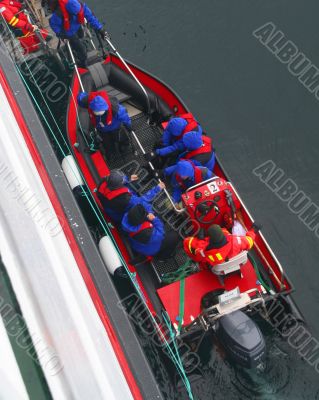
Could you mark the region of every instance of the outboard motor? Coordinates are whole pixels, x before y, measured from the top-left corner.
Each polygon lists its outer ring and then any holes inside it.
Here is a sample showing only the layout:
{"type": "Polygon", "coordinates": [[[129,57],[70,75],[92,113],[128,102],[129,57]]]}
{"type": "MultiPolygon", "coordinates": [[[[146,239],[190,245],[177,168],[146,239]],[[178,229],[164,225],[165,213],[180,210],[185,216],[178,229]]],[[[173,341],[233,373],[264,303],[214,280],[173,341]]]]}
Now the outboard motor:
{"type": "Polygon", "coordinates": [[[218,322],[217,331],[216,330],[217,336],[223,345],[228,355],[237,363],[246,368],[256,368],[262,363],[265,355],[265,342],[262,333],[254,321],[241,311],[235,311],[220,318],[218,322]]]}

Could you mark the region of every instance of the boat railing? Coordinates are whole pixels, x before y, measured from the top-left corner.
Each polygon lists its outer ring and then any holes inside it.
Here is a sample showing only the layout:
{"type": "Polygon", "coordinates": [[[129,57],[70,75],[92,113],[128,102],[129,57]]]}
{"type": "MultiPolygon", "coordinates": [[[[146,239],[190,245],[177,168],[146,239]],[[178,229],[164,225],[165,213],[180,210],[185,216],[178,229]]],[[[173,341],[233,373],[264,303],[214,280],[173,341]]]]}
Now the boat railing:
{"type": "Polygon", "coordinates": [[[192,186],[185,191],[185,193],[187,193],[197,188],[198,187],[200,187],[209,183],[217,179],[218,178],[219,178],[218,176],[214,176],[210,178],[197,184],[192,186]]]}
{"type": "MultiPolygon", "coordinates": [[[[267,267],[279,286],[280,291],[287,289],[284,282],[285,276],[283,268],[281,264],[271,249],[268,243],[263,234],[259,232],[260,237],[262,240],[268,251],[278,267],[280,274],[280,278],[276,273],[264,255],[262,251],[256,243],[254,245],[263,260],[267,266],[267,267]]],[[[231,182],[228,182],[233,191],[236,195],[247,215],[253,223],[254,220],[237,191],[231,182]]],[[[220,177],[215,176],[214,177],[192,186],[186,190],[185,194],[186,194],[195,189],[204,185],[206,185],[214,181],[220,177]]]]}
{"type": "Polygon", "coordinates": [[[69,40],[66,41],[68,50],[73,64],[74,65],[75,71],[77,75],[81,89],[82,92],[85,92],[82,80],[79,72],[78,67],[76,63],[74,55],[70,45],[69,40]]]}
{"type": "MultiPolygon", "coordinates": [[[[169,201],[173,208],[176,213],[180,214],[185,212],[187,210],[184,208],[178,208],[175,204],[171,196],[166,188],[164,188],[164,192],[169,201]]],[[[131,131],[132,135],[137,144],[141,151],[144,156],[146,153],[146,152],[143,146],[138,138],[136,134],[132,129],[131,131]]],[[[154,170],[155,172],[155,168],[151,162],[149,160],[148,164],[153,172],[154,170]]],[[[160,178],[159,181],[161,182],[160,178]]]]}
{"type": "Polygon", "coordinates": [[[147,105],[147,112],[150,117],[151,114],[151,109],[149,96],[146,90],[140,81],[136,76],[130,67],[112,43],[110,39],[106,37],[105,36],[105,40],[109,45],[114,52],[119,58],[125,67],[136,82],[141,89],[145,97],[147,105]]]}
{"type": "MultiPolygon", "coordinates": [[[[70,45],[69,41],[67,41],[67,47],[73,64],[77,75],[82,92],[86,91],[85,90],[84,87],[75,59],[73,52],[70,45]]],[[[164,192],[175,212],[179,214],[183,213],[187,210],[184,208],[178,208],[175,204],[172,198],[166,188],[164,188],[164,192]]],[[[138,138],[136,134],[132,129],[130,133],[131,133],[142,153],[145,156],[146,152],[143,146],[138,138]]],[[[149,161],[148,163],[153,172],[154,170],[155,172],[155,168],[151,162],[149,161]]]]}
{"type": "MultiPolygon", "coordinates": [[[[266,264],[270,272],[274,278],[277,282],[280,290],[285,290],[286,288],[285,283],[284,285],[285,274],[283,268],[281,264],[271,249],[267,241],[262,233],[263,232],[259,232],[260,237],[262,240],[265,246],[275,262],[278,267],[281,276],[279,278],[276,273],[264,255],[262,251],[256,243],[255,241],[254,246],[266,264]]],[[[236,195],[247,215],[253,223],[254,220],[237,191],[232,184],[232,183],[229,182],[229,184],[236,195]]]]}
{"type": "Polygon", "coordinates": [[[253,307],[261,303],[264,308],[265,304],[265,300],[262,295],[257,288],[253,288],[243,292],[242,291],[240,298],[230,303],[223,309],[218,303],[211,306],[203,310],[199,316],[186,327],[187,331],[191,330],[193,326],[195,326],[199,323],[205,331],[211,328],[212,324],[215,324],[216,321],[222,317],[235,311],[253,307]],[[256,293],[257,298],[251,298],[250,294],[256,293]]]}

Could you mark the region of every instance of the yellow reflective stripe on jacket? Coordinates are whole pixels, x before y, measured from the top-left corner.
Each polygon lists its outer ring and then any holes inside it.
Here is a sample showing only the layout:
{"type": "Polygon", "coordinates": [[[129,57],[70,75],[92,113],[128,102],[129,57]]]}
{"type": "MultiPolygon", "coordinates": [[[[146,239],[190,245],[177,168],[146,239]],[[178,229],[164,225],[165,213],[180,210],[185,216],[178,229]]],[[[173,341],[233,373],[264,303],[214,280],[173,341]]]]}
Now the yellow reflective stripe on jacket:
{"type": "Polygon", "coordinates": [[[188,247],[191,254],[194,254],[192,250],[193,250],[191,246],[192,240],[193,242],[194,237],[191,237],[188,243],[188,247]]]}
{"type": "Polygon", "coordinates": [[[222,255],[220,253],[216,253],[216,256],[219,261],[222,261],[223,259],[222,255]]]}
{"type": "MultiPolygon", "coordinates": [[[[220,253],[216,253],[215,256],[216,257],[218,261],[222,261],[223,259],[222,255],[220,253]]],[[[213,256],[211,255],[208,256],[208,257],[211,261],[215,262],[215,260],[213,256]]]]}
{"type": "Polygon", "coordinates": [[[9,24],[13,26],[17,25],[17,24],[19,21],[19,19],[14,16],[10,21],[9,24]]]}
{"type": "Polygon", "coordinates": [[[249,245],[249,249],[251,249],[252,248],[254,243],[252,238],[248,236],[246,236],[246,238],[248,241],[249,245]]]}

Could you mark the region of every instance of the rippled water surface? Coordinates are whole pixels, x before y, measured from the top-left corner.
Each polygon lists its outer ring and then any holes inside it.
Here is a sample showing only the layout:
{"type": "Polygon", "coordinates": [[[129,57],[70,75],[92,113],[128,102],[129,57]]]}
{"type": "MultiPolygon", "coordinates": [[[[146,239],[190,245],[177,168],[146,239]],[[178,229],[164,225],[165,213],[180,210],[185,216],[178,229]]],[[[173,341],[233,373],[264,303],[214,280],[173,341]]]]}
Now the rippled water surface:
{"type": "MultiPolygon", "coordinates": [[[[186,0],[180,1],[156,0],[107,1],[89,0],[90,5],[105,23],[114,43],[127,58],[158,76],[176,90],[213,138],[221,160],[254,217],[262,222],[264,233],[296,288],[294,297],[306,319],[314,336],[319,339],[318,307],[319,303],[319,239],[288,208],[286,203],[282,201],[253,174],[252,170],[267,160],[272,160],[314,203],[319,205],[318,161],[319,157],[319,102],[288,70],[274,55],[257,41],[251,32],[270,21],[314,64],[319,66],[318,1],[276,0],[186,0]]],[[[219,352],[212,351],[211,343],[206,343],[201,367],[191,379],[195,399],[255,399],[272,400],[319,399],[319,376],[314,369],[306,364],[291,347],[272,332],[267,332],[268,360],[264,371],[247,372],[230,365],[219,352]]],[[[169,399],[176,396],[175,390],[162,384],[169,399]]]]}

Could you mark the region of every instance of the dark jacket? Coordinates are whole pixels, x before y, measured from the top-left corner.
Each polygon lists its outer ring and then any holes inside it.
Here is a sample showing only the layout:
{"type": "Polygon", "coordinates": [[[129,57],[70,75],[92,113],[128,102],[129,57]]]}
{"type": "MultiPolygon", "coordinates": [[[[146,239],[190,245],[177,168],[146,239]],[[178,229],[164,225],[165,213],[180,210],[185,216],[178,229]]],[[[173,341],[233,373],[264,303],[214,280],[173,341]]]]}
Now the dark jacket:
{"type": "MultiPolygon", "coordinates": [[[[131,129],[131,120],[129,116],[125,107],[120,104],[116,98],[110,96],[110,99],[112,106],[113,113],[112,118],[112,122],[109,126],[106,122],[107,112],[100,116],[94,116],[95,122],[94,120],[94,125],[99,132],[106,133],[118,130],[123,123],[128,129],[131,129]]],[[[83,92],[78,95],[78,105],[84,108],[88,108],[88,93],[83,92]]]]}
{"type": "MultiPolygon", "coordinates": [[[[156,150],[156,154],[160,156],[167,156],[170,154],[177,152],[181,153],[186,150],[183,140],[182,136],[184,131],[188,124],[185,118],[175,117],[170,120],[166,128],[163,133],[162,142],[164,147],[156,150]]],[[[197,128],[197,132],[201,135],[202,133],[202,129],[198,123],[197,128]]]]}
{"type": "MultiPolygon", "coordinates": [[[[129,236],[130,243],[133,250],[137,252],[146,256],[152,256],[156,255],[159,251],[161,247],[162,242],[165,236],[165,231],[163,222],[157,217],[151,222],[152,228],[147,229],[147,232],[140,232],[133,237],[129,236]]],[[[123,230],[130,234],[131,233],[135,233],[139,231],[141,225],[135,226],[130,225],[128,221],[128,214],[126,213],[123,218],[122,222],[122,226],[123,230]]]]}
{"type": "MultiPolygon", "coordinates": [[[[77,14],[78,14],[81,8],[81,3],[77,0],[69,0],[66,6],[66,10],[69,12],[70,24],[70,30],[64,31],[63,16],[59,8],[54,11],[49,21],[51,28],[55,32],[57,36],[65,36],[69,38],[75,35],[78,31],[81,25],[78,20],[77,14]]],[[[86,4],[83,4],[84,10],[84,16],[93,29],[98,30],[102,30],[103,26],[98,20],[86,4]]]]}
{"type": "Polygon", "coordinates": [[[99,199],[101,202],[106,213],[113,221],[120,223],[125,213],[129,211],[129,209],[138,204],[142,204],[147,211],[149,213],[153,212],[152,207],[152,202],[161,190],[158,185],[150,189],[148,192],[141,196],[138,195],[126,185],[128,192],[120,195],[109,201],[103,194],[103,187],[101,184],[98,194],[99,199]]]}
{"type": "Polygon", "coordinates": [[[182,160],[175,165],[168,167],[163,171],[166,176],[171,176],[171,183],[173,187],[173,191],[172,195],[173,199],[176,203],[180,202],[182,193],[188,188],[196,184],[211,178],[213,174],[208,168],[195,166],[193,163],[187,160],[182,160]],[[188,177],[182,181],[183,184],[181,185],[181,177],[188,177]],[[201,176],[197,179],[197,175],[201,176]]]}

